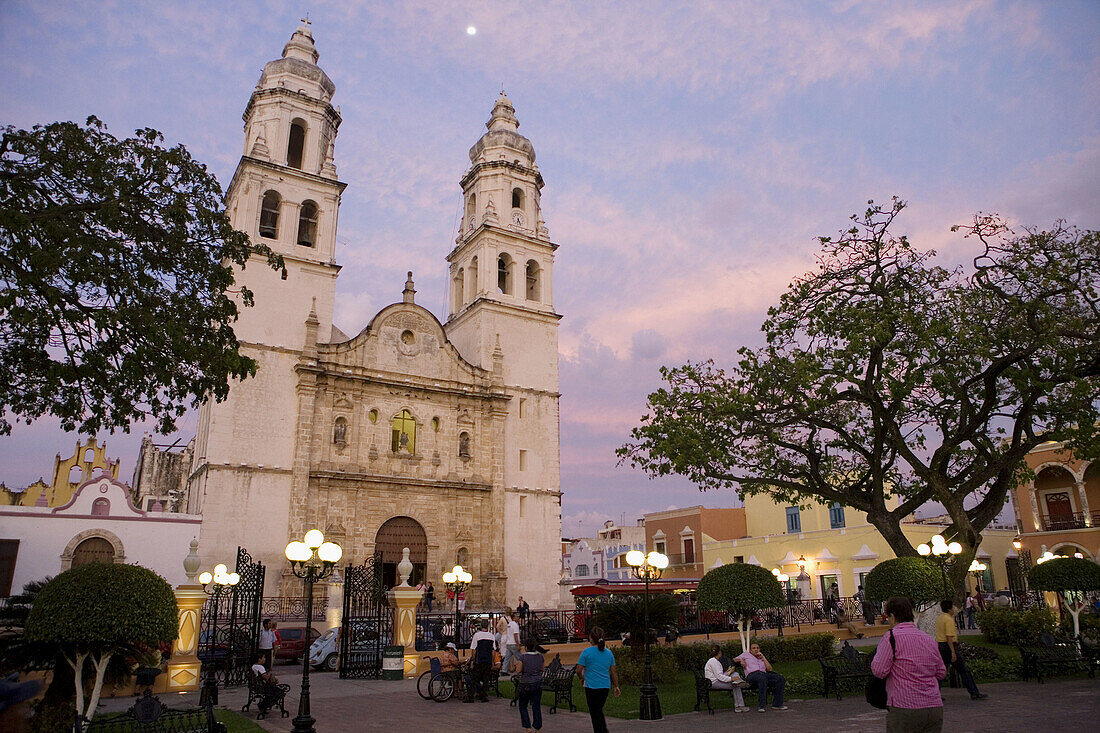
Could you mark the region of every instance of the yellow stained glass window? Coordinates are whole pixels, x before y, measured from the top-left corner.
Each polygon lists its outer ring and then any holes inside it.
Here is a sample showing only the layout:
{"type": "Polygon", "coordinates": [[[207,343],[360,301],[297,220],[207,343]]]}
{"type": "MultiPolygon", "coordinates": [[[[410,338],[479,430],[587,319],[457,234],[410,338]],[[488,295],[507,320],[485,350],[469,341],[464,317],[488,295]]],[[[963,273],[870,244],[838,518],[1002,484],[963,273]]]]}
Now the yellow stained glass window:
{"type": "Polygon", "coordinates": [[[392,425],[392,434],[391,451],[395,453],[404,452],[415,454],[416,421],[408,410],[403,410],[394,417],[392,425]]]}

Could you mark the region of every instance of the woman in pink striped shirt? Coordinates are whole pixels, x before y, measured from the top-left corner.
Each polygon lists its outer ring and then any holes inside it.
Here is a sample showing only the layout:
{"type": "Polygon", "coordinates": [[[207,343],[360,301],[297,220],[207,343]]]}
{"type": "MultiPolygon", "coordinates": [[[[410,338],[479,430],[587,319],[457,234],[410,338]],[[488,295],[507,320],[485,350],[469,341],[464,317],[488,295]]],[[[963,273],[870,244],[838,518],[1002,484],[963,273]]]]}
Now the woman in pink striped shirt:
{"type": "Polygon", "coordinates": [[[887,717],[887,733],[941,733],[943,721],[943,704],[938,682],[946,677],[946,669],[934,638],[915,627],[912,604],[905,598],[896,597],[888,600],[885,607],[885,614],[894,627],[880,642],[871,666],[873,674],[886,680],[888,712],[887,717]]]}

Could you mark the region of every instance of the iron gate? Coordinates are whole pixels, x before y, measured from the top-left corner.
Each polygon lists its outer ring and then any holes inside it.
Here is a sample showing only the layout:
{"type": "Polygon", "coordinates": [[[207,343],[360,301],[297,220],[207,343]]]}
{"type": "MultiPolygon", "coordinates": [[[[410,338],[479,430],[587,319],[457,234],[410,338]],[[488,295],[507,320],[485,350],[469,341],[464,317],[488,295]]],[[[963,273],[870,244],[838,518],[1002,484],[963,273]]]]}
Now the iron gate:
{"type": "Polygon", "coordinates": [[[344,605],[340,641],[339,677],[343,679],[368,678],[377,678],[381,676],[383,647],[389,643],[391,631],[390,617],[382,574],[383,564],[381,558],[375,555],[359,566],[348,565],[344,577],[344,605]]]}
{"type": "Polygon", "coordinates": [[[258,647],[265,572],[264,565],[254,561],[244,548],[238,547],[235,570],[240,577],[239,583],[220,595],[216,616],[216,629],[211,628],[215,619],[214,608],[215,601],[212,597],[204,604],[200,622],[200,644],[197,652],[204,666],[211,664],[221,686],[228,687],[245,684],[258,647]],[[213,651],[209,646],[213,638],[213,651]]]}

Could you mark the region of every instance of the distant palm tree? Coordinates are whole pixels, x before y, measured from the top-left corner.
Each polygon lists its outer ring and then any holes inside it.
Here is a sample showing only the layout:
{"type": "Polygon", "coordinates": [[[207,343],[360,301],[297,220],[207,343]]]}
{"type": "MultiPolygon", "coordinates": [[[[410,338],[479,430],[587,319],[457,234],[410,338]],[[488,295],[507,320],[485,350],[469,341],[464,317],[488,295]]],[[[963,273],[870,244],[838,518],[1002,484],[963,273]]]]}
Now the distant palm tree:
{"type": "MultiPolygon", "coordinates": [[[[640,594],[620,597],[597,606],[593,621],[609,635],[629,633],[628,643],[636,654],[643,648],[645,639],[644,598],[640,594]]],[[[651,594],[649,598],[649,625],[651,632],[675,627],[679,616],[679,604],[675,597],[670,594],[651,594]]]]}

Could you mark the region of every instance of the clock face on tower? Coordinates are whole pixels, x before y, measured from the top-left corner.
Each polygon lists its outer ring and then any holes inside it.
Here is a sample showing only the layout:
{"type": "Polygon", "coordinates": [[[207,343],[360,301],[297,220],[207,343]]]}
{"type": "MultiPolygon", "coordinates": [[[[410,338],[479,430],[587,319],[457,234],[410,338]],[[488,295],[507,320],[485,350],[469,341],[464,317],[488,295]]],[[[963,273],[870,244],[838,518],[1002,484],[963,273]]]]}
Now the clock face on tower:
{"type": "Polygon", "coordinates": [[[512,221],[514,225],[520,226],[524,226],[524,218],[522,213],[518,211],[514,211],[512,215],[512,221]]]}

